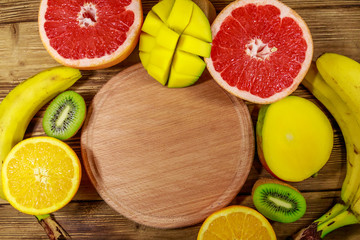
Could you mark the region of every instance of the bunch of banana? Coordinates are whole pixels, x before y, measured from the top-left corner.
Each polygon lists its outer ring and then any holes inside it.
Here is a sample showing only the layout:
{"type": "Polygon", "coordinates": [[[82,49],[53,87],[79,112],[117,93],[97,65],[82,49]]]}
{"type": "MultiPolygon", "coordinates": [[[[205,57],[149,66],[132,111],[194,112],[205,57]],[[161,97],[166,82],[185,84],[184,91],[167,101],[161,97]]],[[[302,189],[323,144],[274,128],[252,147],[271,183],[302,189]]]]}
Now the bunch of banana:
{"type": "MultiPolygon", "coordinates": [[[[2,163],[14,145],[23,140],[25,132],[31,120],[40,109],[44,105],[61,92],[73,85],[82,76],[79,70],[67,67],[55,67],[41,72],[34,76],[24,81],[14,88],[3,100],[0,105],[0,175],[1,171],[2,163]]],[[[58,229],[61,230],[55,221],[53,221],[49,214],[45,216],[37,216],[37,218],[41,224],[51,221],[54,226],[50,226],[53,230],[54,235],[58,229]]],[[[0,197],[6,200],[2,188],[2,183],[0,180],[0,197]]]]}
{"type": "Polygon", "coordinates": [[[360,223],[360,64],[351,59],[341,55],[330,53],[326,53],[317,59],[316,66],[312,65],[302,83],[329,111],[338,123],[344,137],[347,154],[347,171],[341,192],[341,198],[342,202],[336,204],[326,213],[306,228],[300,231],[294,238],[298,240],[315,239],[320,239],[330,232],[342,226],[353,224],[360,223]]]}

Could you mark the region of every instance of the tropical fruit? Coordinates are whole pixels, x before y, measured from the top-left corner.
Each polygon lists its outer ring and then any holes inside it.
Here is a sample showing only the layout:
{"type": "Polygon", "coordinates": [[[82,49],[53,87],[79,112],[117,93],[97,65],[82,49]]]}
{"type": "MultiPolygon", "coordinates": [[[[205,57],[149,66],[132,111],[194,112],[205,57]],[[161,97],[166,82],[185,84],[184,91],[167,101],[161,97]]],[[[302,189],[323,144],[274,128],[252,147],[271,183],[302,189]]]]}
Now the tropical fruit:
{"type": "Polygon", "coordinates": [[[251,208],[243,206],[235,205],[220,210],[214,213],[207,218],[202,225],[199,231],[198,235],[197,240],[218,240],[222,239],[241,240],[251,240],[255,239],[270,240],[276,240],[276,236],[274,231],[271,225],[264,216],[255,210],[251,208]]]}
{"type": "Polygon", "coordinates": [[[277,0],[238,0],[231,3],[221,11],[214,21],[211,27],[213,38],[211,56],[205,59],[209,71],[218,84],[231,93],[243,99],[256,103],[264,104],[274,102],[287,96],[295,90],[307,72],[313,56],[313,46],[311,34],[305,22],[296,12],[277,0]]]}
{"type": "Polygon", "coordinates": [[[54,137],[61,140],[65,140],[75,135],[78,131],[82,125],[85,119],[86,115],[86,103],[81,95],[73,91],[67,91],[58,95],[50,104],[47,108],[44,115],[42,124],[45,132],[49,137],[54,137]]]}
{"type": "Polygon", "coordinates": [[[265,179],[259,179],[254,185],[252,191],[252,196],[254,204],[257,210],[266,217],[272,220],[279,222],[286,223],[290,223],[298,220],[305,214],[306,210],[306,200],[298,190],[290,185],[280,181],[273,179],[265,179]]]}
{"type": "MultiPolygon", "coordinates": [[[[81,72],[77,69],[61,66],[47,69],[31,77],[15,87],[2,101],[0,105],[0,169],[5,158],[12,148],[23,139],[26,130],[31,120],[38,111],[50,100],[58,94],[73,85],[77,80],[81,78],[81,72]]],[[[0,197],[5,199],[3,192],[2,181],[0,181],[0,197]]]]}
{"type": "Polygon", "coordinates": [[[290,96],[271,104],[262,106],[260,110],[256,127],[256,135],[259,158],[264,167],[274,176],[285,181],[295,182],[302,181],[310,177],[316,173],[325,165],[329,158],[332,151],[333,143],[333,130],[329,120],[322,110],[317,107],[313,102],[297,96],[290,96]]]}
{"type": "Polygon", "coordinates": [[[61,141],[51,137],[33,137],[22,141],[16,145],[7,156],[4,162],[2,172],[2,179],[4,192],[7,199],[12,206],[20,211],[28,214],[37,215],[47,214],[58,210],[66,205],[73,197],[77,191],[80,183],[81,175],[81,169],[80,162],[76,154],[68,145],[61,141]]]}
{"type": "Polygon", "coordinates": [[[55,60],[64,65],[80,69],[98,69],[112,66],[120,62],[130,55],[137,44],[143,18],[142,8],[140,0],[108,0],[100,1],[96,0],[82,1],[50,0],[42,0],[39,12],[38,20],[40,36],[44,46],[49,53],[55,60]]]}
{"type": "Polygon", "coordinates": [[[205,63],[201,57],[209,57],[211,49],[211,32],[209,22],[202,10],[196,4],[190,0],[163,0],[154,6],[147,16],[142,27],[142,32],[140,36],[139,51],[140,60],[150,76],[151,76],[162,84],[172,88],[185,87],[194,84],[201,75],[205,68],[205,63]]]}

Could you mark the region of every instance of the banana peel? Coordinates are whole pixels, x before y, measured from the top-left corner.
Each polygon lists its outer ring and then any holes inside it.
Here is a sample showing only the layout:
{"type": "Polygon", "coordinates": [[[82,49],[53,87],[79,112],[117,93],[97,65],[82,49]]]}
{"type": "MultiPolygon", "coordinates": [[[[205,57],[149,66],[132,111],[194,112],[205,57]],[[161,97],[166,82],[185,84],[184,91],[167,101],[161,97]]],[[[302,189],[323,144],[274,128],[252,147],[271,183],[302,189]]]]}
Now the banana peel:
{"type": "MultiPolygon", "coordinates": [[[[57,95],[72,86],[82,76],[80,70],[68,67],[61,66],[45,70],[24,81],[14,88],[3,100],[0,105],[0,169],[1,171],[2,164],[7,155],[14,146],[23,139],[26,130],[31,120],[38,111],[47,103],[57,95]]],[[[48,214],[47,215],[37,216],[36,217],[47,233],[50,239],[70,239],[70,236],[61,227],[56,221],[52,215],[48,214]]],[[[0,181],[0,197],[6,200],[6,198],[3,192],[2,181],[0,181]]]]}

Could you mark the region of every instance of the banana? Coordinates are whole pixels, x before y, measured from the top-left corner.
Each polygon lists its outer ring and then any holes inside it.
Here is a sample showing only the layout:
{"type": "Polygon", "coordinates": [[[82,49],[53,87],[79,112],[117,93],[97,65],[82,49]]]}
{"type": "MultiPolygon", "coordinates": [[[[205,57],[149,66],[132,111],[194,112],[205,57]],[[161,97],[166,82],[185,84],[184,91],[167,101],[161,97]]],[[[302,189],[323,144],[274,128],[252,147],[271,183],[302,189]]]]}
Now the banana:
{"type": "MultiPolygon", "coordinates": [[[[73,85],[81,76],[80,70],[62,66],[53,68],[43,71],[32,77],[24,81],[14,88],[3,100],[0,105],[0,174],[2,163],[5,158],[14,145],[21,141],[23,138],[28,125],[33,117],[40,109],[44,105],[61,92],[73,85]]],[[[0,197],[5,199],[1,181],[0,182],[0,197]]]]}
{"type": "MultiPolygon", "coordinates": [[[[347,151],[347,175],[342,187],[346,190],[346,196],[350,196],[347,192],[349,191],[353,191],[359,183],[357,182],[354,183],[350,182],[350,178],[356,178],[352,175],[356,174],[353,163],[360,162],[359,154],[356,154],[354,150],[360,145],[360,119],[354,113],[353,105],[352,107],[340,97],[338,89],[333,89],[323,78],[317,70],[315,65],[311,65],[309,70],[302,83],[329,111],[333,116],[340,127],[344,137],[347,151]]],[[[352,224],[356,224],[360,222],[360,215],[352,210],[350,204],[349,198],[343,200],[345,204],[339,203],[335,204],[330,210],[306,228],[301,230],[294,238],[295,240],[302,239],[309,239],[305,237],[313,237],[310,239],[320,239],[332,231],[340,227],[352,224]]],[[[344,196],[342,191],[342,198],[344,196]]]]}
{"type": "MultiPolygon", "coordinates": [[[[360,118],[360,64],[349,58],[338,54],[330,53],[325,53],[316,60],[316,65],[325,82],[333,89],[352,111],[352,114],[359,122],[360,118]]],[[[347,159],[347,173],[346,178],[343,184],[341,196],[343,201],[347,204],[351,205],[360,198],[360,162],[359,158],[360,152],[360,145],[357,141],[360,137],[359,133],[356,138],[352,138],[353,144],[352,149],[347,149],[347,154],[354,156],[347,159]]]]}

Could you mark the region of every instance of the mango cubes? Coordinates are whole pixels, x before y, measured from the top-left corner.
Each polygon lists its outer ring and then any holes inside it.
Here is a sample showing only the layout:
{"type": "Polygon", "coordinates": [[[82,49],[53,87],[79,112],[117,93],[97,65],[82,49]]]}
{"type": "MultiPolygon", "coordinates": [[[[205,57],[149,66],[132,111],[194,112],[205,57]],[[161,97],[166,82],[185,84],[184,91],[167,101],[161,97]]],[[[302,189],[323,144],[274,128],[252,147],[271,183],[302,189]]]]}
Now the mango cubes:
{"type": "Polygon", "coordinates": [[[205,63],[201,57],[210,57],[212,36],[209,22],[202,10],[191,0],[163,0],[154,6],[147,16],[142,27],[142,31],[140,36],[139,49],[140,60],[150,76],[151,76],[163,85],[172,88],[186,87],[195,83],[201,75],[205,68],[205,63]]]}

